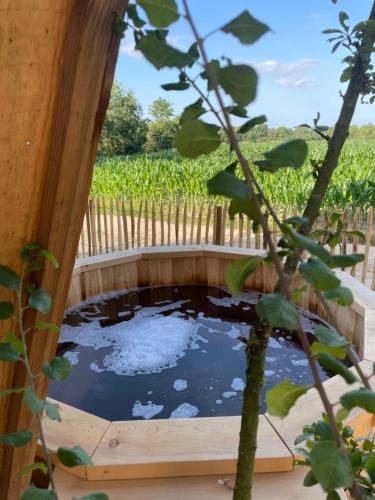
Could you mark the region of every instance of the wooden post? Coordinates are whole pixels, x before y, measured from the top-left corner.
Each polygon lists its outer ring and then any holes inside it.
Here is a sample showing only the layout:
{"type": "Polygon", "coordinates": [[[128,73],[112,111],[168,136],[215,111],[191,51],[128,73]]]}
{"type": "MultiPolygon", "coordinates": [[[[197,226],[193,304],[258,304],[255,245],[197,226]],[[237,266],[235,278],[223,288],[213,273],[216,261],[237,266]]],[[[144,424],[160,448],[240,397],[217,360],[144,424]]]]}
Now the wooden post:
{"type": "Polygon", "coordinates": [[[216,206],[215,209],[215,219],[214,238],[214,242],[212,242],[216,245],[220,245],[221,243],[222,223],[222,213],[223,209],[222,206],[216,206]]]}
{"type": "Polygon", "coordinates": [[[371,241],[372,230],[373,218],[373,209],[370,207],[367,212],[366,228],[365,239],[365,251],[363,265],[362,264],[361,282],[364,283],[366,282],[368,262],[369,260],[369,256],[371,241]]]}
{"type": "MultiPolygon", "coordinates": [[[[0,102],[2,117],[0,124],[0,170],[2,174],[0,184],[0,263],[20,271],[19,251],[23,244],[30,241],[37,241],[54,254],[60,263],[58,271],[49,266],[35,278],[36,284],[51,291],[54,305],[46,318],[28,310],[26,321],[30,325],[42,320],[60,324],[65,306],[90,186],[98,141],[108,103],[120,40],[113,36],[115,13],[123,15],[127,0],[33,0],[2,0],[0,23],[0,55],[1,59],[0,102]]],[[[36,440],[25,447],[0,449],[0,491],[2,500],[20,499],[31,476],[17,476],[19,471],[34,462],[36,440]]],[[[0,434],[26,429],[35,429],[35,416],[23,405],[22,396],[15,395],[10,398],[0,398],[0,434]]],[[[41,364],[55,355],[58,334],[40,331],[29,338],[29,354],[33,372],[40,372],[41,364]]],[[[0,389],[26,385],[24,370],[17,363],[0,364],[0,389]]],[[[47,391],[47,379],[41,375],[36,381],[38,397],[44,398],[47,391]]],[[[0,339],[8,332],[5,323],[0,322],[0,339]]],[[[7,291],[1,290],[2,300],[8,298],[7,291]]]]}

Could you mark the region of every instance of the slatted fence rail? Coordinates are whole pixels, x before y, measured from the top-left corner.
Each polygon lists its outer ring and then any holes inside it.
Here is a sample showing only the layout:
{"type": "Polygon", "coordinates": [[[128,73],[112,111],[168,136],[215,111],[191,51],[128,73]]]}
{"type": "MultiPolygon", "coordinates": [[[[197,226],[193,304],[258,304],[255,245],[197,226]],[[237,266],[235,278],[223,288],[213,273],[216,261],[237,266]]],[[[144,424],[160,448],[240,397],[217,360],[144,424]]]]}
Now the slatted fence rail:
{"type": "MultiPolygon", "coordinates": [[[[103,254],[138,247],[202,244],[214,244],[234,247],[259,249],[265,247],[265,242],[261,231],[254,232],[252,221],[242,214],[237,214],[233,220],[229,218],[227,203],[176,202],[172,201],[159,203],[147,200],[136,201],[120,198],[91,197],[88,203],[78,249],[77,258],[103,254]]],[[[348,270],[351,274],[375,290],[375,248],[373,244],[373,208],[366,210],[346,208],[342,216],[344,229],[360,231],[365,235],[365,243],[357,236],[350,236],[343,234],[335,247],[331,249],[332,253],[347,253],[358,252],[366,254],[364,262],[348,270]]],[[[332,211],[324,210],[314,225],[314,229],[327,229],[332,211]]],[[[281,235],[277,226],[269,217],[269,225],[272,235],[272,239],[276,243],[281,235]]],[[[296,209],[288,212],[285,208],[276,210],[281,220],[297,213],[296,209]]]]}

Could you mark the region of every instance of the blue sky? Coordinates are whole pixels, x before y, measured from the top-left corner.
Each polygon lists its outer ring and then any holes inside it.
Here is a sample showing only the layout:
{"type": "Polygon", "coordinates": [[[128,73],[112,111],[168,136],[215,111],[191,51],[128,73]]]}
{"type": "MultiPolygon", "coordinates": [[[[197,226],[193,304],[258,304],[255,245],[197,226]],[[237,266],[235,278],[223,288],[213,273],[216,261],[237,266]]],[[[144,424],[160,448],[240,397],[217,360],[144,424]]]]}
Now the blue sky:
{"type": "MultiPolygon", "coordinates": [[[[265,35],[255,45],[243,46],[230,34],[218,33],[207,40],[207,49],[211,58],[224,55],[236,62],[248,62],[257,69],[260,80],[257,99],[249,108],[249,115],[267,114],[269,126],[294,126],[303,122],[311,122],[317,111],[321,112],[321,124],[333,126],[341,105],[339,90],[345,90],[345,86],[339,83],[339,77],[343,67],[340,61],[347,53],[343,48],[331,55],[331,45],[326,41],[327,37],[320,32],[324,29],[338,27],[338,12],[343,9],[349,14],[351,24],[367,18],[373,0],[339,0],[335,6],[328,0],[188,0],[193,14],[202,35],[221,26],[247,8],[256,18],[270,26],[273,32],[265,35]]],[[[134,90],[146,114],[149,105],[156,98],[163,97],[171,101],[177,113],[197,98],[195,91],[167,92],[160,88],[160,84],[178,80],[176,72],[166,69],[158,71],[138,53],[134,51],[132,35],[129,31],[121,46],[115,78],[127,89],[134,90]]],[[[192,42],[192,37],[188,26],[184,20],[180,20],[170,27],[169,42],[181,50],[186,50],[192,42]]],[[[374,122],[375,106],[358,104],[353,122],[359,125],[374,122]]]]}

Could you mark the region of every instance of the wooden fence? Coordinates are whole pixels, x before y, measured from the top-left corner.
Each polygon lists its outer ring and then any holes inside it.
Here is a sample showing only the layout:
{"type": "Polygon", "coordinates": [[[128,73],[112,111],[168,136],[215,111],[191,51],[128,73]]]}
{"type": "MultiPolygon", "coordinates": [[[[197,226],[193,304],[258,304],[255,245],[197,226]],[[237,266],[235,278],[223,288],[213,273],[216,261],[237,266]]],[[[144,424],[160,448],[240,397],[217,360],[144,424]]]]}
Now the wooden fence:
{"type": "MultiPolygon", "coordinates": [[[[227,246],[259,249],[265,247],[262,231],[254,233],[251,220],[241,214],[237,214],[233,221],[228,214],[228,204],[206,203],[157,203],[146,200],[135,202],[119,198],[90,197],[88,204],[80,239],[77,258],[103,254],[139,247],[201,244],[214,244],[227,246]]],[[[343,234],[335,247],[331,249],[331,253],[345,253],[358,252],[366,254],[364,262],[348,270],[363,283],[375,290],[375,246],[372,246],[373,226],[373,208],[364,211],[359,208],[353,210],[348,208],[343,212],[344,229],[362,231],[365,236],[365,243],[357,236],[352,237],[343,234]]],[[[315,228],[327,229],[331,215],[328,210],[324,210],[315,224],[315,228]]],[[[270,220],[270,228],[275,244],[281,235],[275,223],[270,220]]],[[[291,215],[297,215],[296,211],[289,213],[283,209],[277,211],[280,219],[284,220],[291,215]]]]}

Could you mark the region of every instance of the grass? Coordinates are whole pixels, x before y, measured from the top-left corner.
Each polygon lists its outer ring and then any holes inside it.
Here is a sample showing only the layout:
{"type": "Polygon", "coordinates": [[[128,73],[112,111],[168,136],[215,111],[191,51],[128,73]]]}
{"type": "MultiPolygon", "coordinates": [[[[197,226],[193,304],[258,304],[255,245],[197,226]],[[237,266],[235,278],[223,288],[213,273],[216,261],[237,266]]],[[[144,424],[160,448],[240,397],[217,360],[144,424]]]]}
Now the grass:
{"type": "MultiPolygon", "coordinates": [[[[110,197],[119,195],[136,200],[145,199],[157,201],[165,200],[208,201],[206,181],[231,162],[231,156],[226,145],[222,145],[217,151],[210,155],[194,160],[185,159],[174,150],[153,154],[140,154],[131,156],[99,158],[95,167],[91,193],[110,197]]],[[[336,206],[342,208],[348,205],[366,208],[375,205],[375,141],[361,141],[349,140],[345,146],[325,201],[326,208],[336,206]]],[[[301,170],[284,169],[276,174],[257,174],[267,195],[275,206],[285,208],[302,208],[313,184],[312,167],[309,160],[321,160],[324,154],[326,145],[324,141],[314,141],[309,143],[309,157],[301,170]]],[[[246,156],[249,160],[262,159],[262,152],[272,148],[276,143],[242,144],[246,156]]]]}

